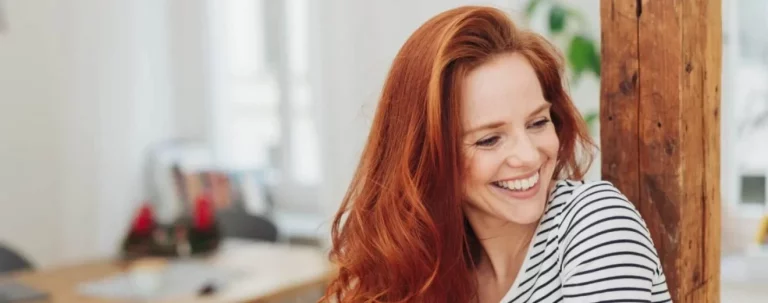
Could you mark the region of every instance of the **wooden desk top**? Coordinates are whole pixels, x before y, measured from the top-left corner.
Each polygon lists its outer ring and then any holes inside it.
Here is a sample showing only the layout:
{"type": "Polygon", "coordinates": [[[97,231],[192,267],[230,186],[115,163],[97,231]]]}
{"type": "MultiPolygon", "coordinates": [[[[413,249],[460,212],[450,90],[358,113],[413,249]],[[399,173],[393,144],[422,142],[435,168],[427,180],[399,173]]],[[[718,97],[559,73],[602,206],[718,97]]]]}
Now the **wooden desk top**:
{"type": "MultiPolygon", "coordinates": [[[[248,302],[275,299],[300,294],[308,290],[323,286],[333,274],[325,253],[314,247],[291,246],[283,244],[262,243],[238,240],[226,240],[217,254],[209,259],[211,263],[223,268],[235,268],[249,273],[247,277],[230,283],[215,294],[207,297],[199,297],[194,294],[180,298],[173,298],[165,302],[248,302]]],[[[116,302],[99,298],[87,297],[79,294],[77,288],[80,283],[93,281],[123,272],[126,268],[117,261],[101,261],[49,270],[30,272],[23,272],[12,275],[13,278],[27,285],[51,293],[51,300],[45,302],[62,303],[91,303],[116,302]]]]}

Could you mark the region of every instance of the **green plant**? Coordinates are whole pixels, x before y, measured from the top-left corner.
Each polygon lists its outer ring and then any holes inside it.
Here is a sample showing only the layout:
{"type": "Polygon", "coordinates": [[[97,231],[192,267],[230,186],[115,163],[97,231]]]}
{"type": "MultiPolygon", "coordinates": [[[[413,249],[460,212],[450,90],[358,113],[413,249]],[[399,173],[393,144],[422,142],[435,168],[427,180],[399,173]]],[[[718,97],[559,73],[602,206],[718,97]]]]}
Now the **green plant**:
{"type": "MultiPolygon", "coordinates": [[[[526,6],[525,13],[527,18],[530,19],[536,11],[542,7],[548,7],[547,17],[548,19],[548,34],[553,40],[565,44],[565,55],[571,76],[571,80],[576,84],[585,73],[591,73],[598,78],[600,77],[600,56],[599,49],[596,42],[589,33],[590,28],[586,19],[581,12],[556,0],[530,0],[526,6]]],[[[598,119],[599,114],[595,111],[582,114],[588,125],[592,128],[598,119]]]]}

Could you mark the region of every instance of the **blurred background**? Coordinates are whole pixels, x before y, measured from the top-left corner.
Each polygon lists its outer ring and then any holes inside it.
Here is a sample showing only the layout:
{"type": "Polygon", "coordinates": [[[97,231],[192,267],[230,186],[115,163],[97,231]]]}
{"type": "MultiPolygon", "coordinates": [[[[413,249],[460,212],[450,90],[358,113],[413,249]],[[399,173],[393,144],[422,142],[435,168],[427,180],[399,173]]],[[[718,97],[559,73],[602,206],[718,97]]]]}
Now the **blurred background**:
{"type": "MultiPolygon", "coordinates": [[[[185,203],[204,193],[212,193],[216,206],[233,207],[271,222],[277,228],[278,242],[327,247],[329,222],[340,203],[362,150],[387,70],[400,46],[419,25],[441,11],[465,4],[493,5],[511,13],[519,24],[547,35],[563,50],[568,60],[570,92],[598,142],[600,23],[599,0],[570,1],[544,0],[413,0],[367,1],[322,0],[0,0],[0,242],[23,254],[36,269],[48,269],[117,256],[138,208],[145,203],[153,205],[158,222],[172,221],[185,203]]],[[[767,2],[760,0],[723,1],[722,182],[723,204],[723,255],[731,270],[724,270],[724,281],[768,279],[768,250],[762,250],[763,219],[768,198],[768,41],[767,2]]],[[[745,294],[759,290],[735,287],[724,287],[724,294],[745,294]]],[[[601,177],[598,160],[589,172],[590,180],[601,177]]]]}

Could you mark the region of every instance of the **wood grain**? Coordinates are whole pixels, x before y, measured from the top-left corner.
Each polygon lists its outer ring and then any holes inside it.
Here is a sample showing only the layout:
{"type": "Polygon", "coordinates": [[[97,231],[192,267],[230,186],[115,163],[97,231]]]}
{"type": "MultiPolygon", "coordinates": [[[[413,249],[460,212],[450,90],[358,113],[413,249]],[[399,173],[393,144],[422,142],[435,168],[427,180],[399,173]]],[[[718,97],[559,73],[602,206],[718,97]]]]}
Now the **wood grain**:
{"type": "Polygon", "coordinates": [[[639,201],[638,140],[638,106],[639,102],[638,77],[638,48],[637,7],[635,1],[603,0],[601,4],[601,58],[601,104],[600,108],[601,134],[602,178],[611,182],[625,194],[629,200],[635,202],[639,201]]]}
{"type": "Polygon", "coordinates": [[[602,131],[604,178],[619,184],[638,207],[648,225],[663,265],[674,302],[719,302],[720,223],[720,120],[719,116],[721,60],[721,0],[616,1],[602,0],[601,15],[603,30],[603,68],[603,72],[601,105],[604,109],[601,117],[602,131]],[[626,80],[626,75],[620,70],[625,62],[637,59],[637,107],[617,105],[614,91],[616,84],[626,80]],[[637,19],[626,18],[619,20],[630,25],[614,24],[618,5],[626,10],[633,5],[637,11],[637,19]],[[636,57],[626,50],[629,39],[620,36],[636,25],[636,57]],[[632,113],[619,113],[628,122],[611,124],[618,109],[632,113]],[[634,145],[625,137],[635,137],[639,144],[634,145]],[[635,131],[624,124],[638,125],[635,131]]]}
{"type": "Polygon", "coordinates": [[[704,295],[704,299],[713,302],[718,302],[720,297],[721,233],[722,222],[721,217],[722,197],[720,189],[721,172],[720,168],[721,154],[720,136],[721,122],[720,118],[721,96],[720,91],[722,72],[722,5],[721,0],[713,0],[705,1],[699,0],[692,3],[699,11],[690,10],[693,16],[688,18],[696,18],[697,22],[706,29],[703,36],[706,40],[702,61],[705,68],[699,71],[703,76],[703,124],[706,135],[704,139],[704,184],[705,192],[703,201],[704,216],[703,221],[708,223],[704,226],[704,253],[706,257],[703,271],[705,290],[699,293],[704,295]]]}
{"type": "MultiPolygon", "coordinates": [[[[641,188],[640,209],[650,229],[667,277],[668,286],[675,299],[678,292],[685,292],[689,287],[691,271],[685,277],[681,275],[681,269],[687,269],[686,262],[690,262],[687,252],[681,250],[681,246],[688,246],[694,243],[685,241],[695,238],[701,238],[701,235],[682,239],[688,218],[701,218],[700,214],[685,212],[690,207],[684,202],[694,198],[687,195],[694,195],[698,192],[686,192],[682,175],[695,177],[701,175],[701,171],[684,171],[683,154],[693,152],[699,144],[690,145],[693,137],[682,138],[682,128],[686,122],[682,114],[684,110],[681,102],[682,54],[681,5],[680,0],[642,2],[642,13],[639,19],[639,31],[640,99],[639,117],[641,145],[639,154],[640,162],[641,188]]],[[[697,136],[701,141],[700,134],[689,134],[689,136],[697,136]]],[[[701,125],[690,130],[701,130],[701,125]]],[[[698,232],[692,229],[692,233],[698,232]]]]}

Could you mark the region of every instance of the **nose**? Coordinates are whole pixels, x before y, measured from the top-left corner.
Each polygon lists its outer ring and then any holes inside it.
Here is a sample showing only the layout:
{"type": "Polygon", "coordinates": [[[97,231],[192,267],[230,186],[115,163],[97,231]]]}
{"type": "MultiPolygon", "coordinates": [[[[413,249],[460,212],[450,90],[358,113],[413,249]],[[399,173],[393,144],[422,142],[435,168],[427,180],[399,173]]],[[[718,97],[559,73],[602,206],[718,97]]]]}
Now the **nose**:
{"type": "Polygon", "coordinates": [[[523,134],[515,140],[511,140],[508,150],[508,155],[506,158],[506,162],[509,166],[517,168],[519,167],[528,168],[537,165],[540,155],[533,141],[527,134],[523,134]]]}

